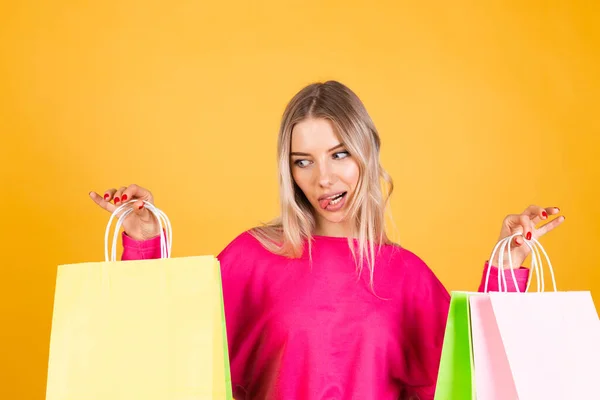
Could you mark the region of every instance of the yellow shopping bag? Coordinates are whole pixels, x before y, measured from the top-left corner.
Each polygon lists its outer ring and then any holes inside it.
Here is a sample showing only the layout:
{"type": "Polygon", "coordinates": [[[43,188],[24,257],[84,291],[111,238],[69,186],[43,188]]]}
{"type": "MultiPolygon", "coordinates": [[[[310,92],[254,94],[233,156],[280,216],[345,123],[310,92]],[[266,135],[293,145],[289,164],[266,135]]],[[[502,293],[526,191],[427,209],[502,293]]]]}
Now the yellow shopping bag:
{"type": "MultiPolygon", "coordinates": [[[[46,400],[161,400],[232,399],[219,264],[215,257],[207,256],[131,261],[114,261],[116,253],[113,243],[113,261],[58,266],[51,335],[46,400]]],[[[161,238],[163,257],[170,253],[170,228],[161,238]]],[[[115,233],[130,209],[123,205],[112,216],[122,212],[115,233]]],[[[169,225],[165,215],[159,210],[147,204],[159,219],[169,225]]],[[[108,260],[108,246],[105,253],[108,260]]]]}

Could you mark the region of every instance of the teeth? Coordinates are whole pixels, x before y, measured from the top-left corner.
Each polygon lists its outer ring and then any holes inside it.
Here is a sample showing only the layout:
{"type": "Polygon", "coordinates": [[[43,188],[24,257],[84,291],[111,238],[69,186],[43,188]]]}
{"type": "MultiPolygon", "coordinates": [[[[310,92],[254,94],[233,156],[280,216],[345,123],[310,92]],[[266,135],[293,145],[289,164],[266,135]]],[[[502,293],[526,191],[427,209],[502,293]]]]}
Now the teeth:
{"type": "Polygon", "coordinates": [[[340,196],[336,198],[337,199],[331,201],[330,204],[330,205],[334,205],[340,202],[342,198],[342,195],[338,195],[340,196]]]}

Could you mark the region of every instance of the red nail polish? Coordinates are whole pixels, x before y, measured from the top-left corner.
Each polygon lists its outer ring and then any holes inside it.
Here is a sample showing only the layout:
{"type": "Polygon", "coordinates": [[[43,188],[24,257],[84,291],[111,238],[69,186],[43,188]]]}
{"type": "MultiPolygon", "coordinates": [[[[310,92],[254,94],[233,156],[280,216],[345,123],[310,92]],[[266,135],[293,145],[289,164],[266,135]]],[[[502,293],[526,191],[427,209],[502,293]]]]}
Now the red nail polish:
{"type": "Polygon", "coordinates": [[[121,200],[122,201],[126,201],[128,197],[126,194],[123,194],[121,200]]]}
{"type": "Polygon", "coordinates": [[[545,219],[546,217],[547,219],[548,215],[546,211],[544,211],[543,210],[542,215],[545,219]]]}
{"type": "Polygon", "coordinates": [[[530,232],[528,232],[526,236],[527,241],[528,240],[531,240],[532,236],[532,233],[530,232]]]}
{"type": "Polygon", "coordinates": [[[114,202],[115,204],[120,201],[119,197],[115,197],[114,200],[114,202]]]}
{"type": "Polygon", "coordinates": [[[104,197],[105,201],[106,200],[110,197],[109,194],[105,194],[104,197]]]}
{"type": "Polygon", "coordinates": [[[137,208],[141,210],[144,206],[143,204],[139,206],[139,207],[137,208]]]}

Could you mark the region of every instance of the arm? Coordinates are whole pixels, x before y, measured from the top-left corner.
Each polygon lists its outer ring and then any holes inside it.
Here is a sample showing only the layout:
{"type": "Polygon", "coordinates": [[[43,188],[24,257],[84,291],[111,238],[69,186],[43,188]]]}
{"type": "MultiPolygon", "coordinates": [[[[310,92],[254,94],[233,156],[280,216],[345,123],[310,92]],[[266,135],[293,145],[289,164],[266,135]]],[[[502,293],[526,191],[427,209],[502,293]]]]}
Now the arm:
{"type": "Polygon", "coordinates": [[[226,246],[217,256],[221,267],[222,284],[228,346],[228,354],[230,362],[230,370],[233,395],[235,399],[246,399],[246,389],[248,381],[248,367],[255,357],[254,346],[261,331],[251,328],[256,325],[256,311],[257,303],[255,286],[252,282],[252,260],[257,258],[256,250],[257,244],[254,238],[249,233],[242,233],[226,246]]]}
{"type": "Polygon", "coordinates": [[[145,240],[140,241],[132,238],[124,232],[122,234],[123,248],[122,260],[134,260],[153,259],[160,258],[160,236],[145,240]]]}
{"type": "Polygon", "coordinates": [[[434,400],[437,378],[450,302],[450,294],[431,270],[420,258],[411,253],[406,253],[404,259],[406,266],[406,273],[402,279],[401,294],[400,335],[402,339],[400,359],[400,375],[396,377],[402,382],[403,390],[400,400],[409,399],[434,400]]]}
{"type": "MultiPolygon", "coordinates": [[[[526,287],[529,276],[529,269],[521,266],[519,269],[514,269],[514,273],[520,292],[525,292],[526,287]]],[[[492,265],[488,285],[488,292],[495,292],[499,291],[498,281],[499,269],[492,265]]],[[[515,292],[517,291],[515,287],[511,271],[509,268],[505,268],[503,272],[506,279],[507,289],[508,292],[515,292]]],[[[479,292],[485,292],[485,282],[487,273],[489,266],[488,262],[486,262],[484,268],[479,288],[478,289],[479,292]]]]}
{"type": "MultiPolygon", "coordinates": [[[[403,304],[402,332],[406,340],[403,346],[403,353],[406,365],[401,379],[405,384],[405,392],[402,398],[409,399],[413,396],[422,400],[434,400],[435,391],[450,302],[450,295],[438,279],[422,260],[414,255],[411,261],[411,270],[415,271],[402,288],[405,293],[403,304]]],[[[530,271],[522,267],[514,270],[519,288],[524,292],[530,271]]],[[[496,267],[492,266],[488,287],[488,291],[498,291],[497,279],[499,271],[496,267]]],[[[516,291],[510,270],[505,269],[504,273],[506,277],[509,291],[516,291]]],[[[488,266],[486,262],[479,291],[483,292],[488,266]]]]}

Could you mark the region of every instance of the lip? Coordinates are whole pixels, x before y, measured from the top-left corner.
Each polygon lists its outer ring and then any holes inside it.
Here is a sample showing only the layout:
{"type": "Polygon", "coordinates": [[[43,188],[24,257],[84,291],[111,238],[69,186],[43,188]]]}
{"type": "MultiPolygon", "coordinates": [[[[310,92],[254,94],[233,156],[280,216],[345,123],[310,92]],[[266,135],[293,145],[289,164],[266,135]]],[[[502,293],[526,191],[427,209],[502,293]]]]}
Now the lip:
{"type": "Polygon", "coordinates": [[[324,195],[318,198],[318,201],[324,200],[324,199],[339,195],[346,192],[347,191],[341,191],[339,192],[335,192],[327,194],[324,195]]]}

